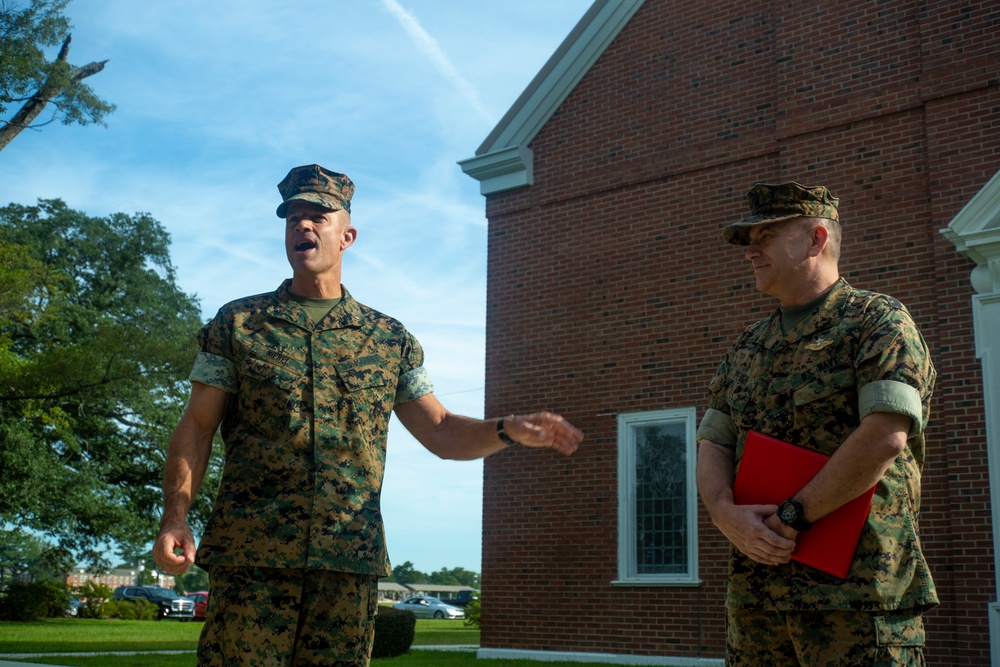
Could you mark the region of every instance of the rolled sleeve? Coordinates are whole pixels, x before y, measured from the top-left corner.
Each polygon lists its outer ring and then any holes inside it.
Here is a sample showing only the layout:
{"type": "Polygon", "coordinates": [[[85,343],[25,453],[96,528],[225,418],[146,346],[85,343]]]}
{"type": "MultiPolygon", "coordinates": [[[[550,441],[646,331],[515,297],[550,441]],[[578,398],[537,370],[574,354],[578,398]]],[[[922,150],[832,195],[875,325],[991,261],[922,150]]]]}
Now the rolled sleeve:
{"type": "Polygon", "coordinates": [[[401,404],[411,401],[433,392],[434,388],[428,373],[424,367],[420,366],[406,373],[400,377],[396,393],[395,404],[401,404]]]}
{"type": "Polygon", "coordinates": [[[235,393],[237,385],[235,367],[232,361],[223,357],[202,351],[197,356],[188,379],[193,382],[199,382],[219,389],[228,393],[235,393]]]}
{"type": "Polygon", "coordinates": [[[874,412],[888,412],[900,414],[911,418],[910,434],[921,433],[926,425],[923,416],[923,412],[920,394],[915,388],[905,383],[891,380],[883,380],[868,383],[862,386],[858,394],[860,420],[874,412]]]}
{"type": "Polygon", "coordinates": [[[738,435],[737,430],[730,416],[713,408],[708,408],[697,430],[696,437],[699,441],[703,439],[708,440],[716,444],[732,449],[736,448],[738,435]]]}

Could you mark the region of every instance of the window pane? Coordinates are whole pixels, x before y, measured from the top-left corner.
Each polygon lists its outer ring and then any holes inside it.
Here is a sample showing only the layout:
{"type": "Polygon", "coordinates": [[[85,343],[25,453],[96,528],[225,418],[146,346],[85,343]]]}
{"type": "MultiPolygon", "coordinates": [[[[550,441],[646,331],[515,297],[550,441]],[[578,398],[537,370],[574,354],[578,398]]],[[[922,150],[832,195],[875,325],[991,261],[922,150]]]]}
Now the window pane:
{"type": "Polygon", "coordinates": [[[684,574],[688,571],[687,518],[687,460],[686,425],[682,422],[635,426],[636,465],[635,476],[635,537],[637,574],[684,574]]]}

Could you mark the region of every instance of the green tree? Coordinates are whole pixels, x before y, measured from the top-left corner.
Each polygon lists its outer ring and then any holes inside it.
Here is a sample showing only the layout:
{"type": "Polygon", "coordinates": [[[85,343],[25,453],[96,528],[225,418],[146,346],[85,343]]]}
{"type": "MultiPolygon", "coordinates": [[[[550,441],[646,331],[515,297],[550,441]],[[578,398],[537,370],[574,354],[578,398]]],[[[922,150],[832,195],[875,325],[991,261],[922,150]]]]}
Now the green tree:
{"type": "MultiPolygon", "coordinates": [[[[70,209],[61,200],[40,200],[37,206],[9,205],[0,210],[0,391],[0,521],[46,533],[93,565],[103,563],[98,547],[106,541],[152,542],[160,510],[162,465],[169,436],[188,397],[186,377],[197,350],[195,335],[201,324],[197,300],[178,289],[169,255],[169,236],[158,222],[146,214],[117,214],[98,219],[70,209]]],[[[192,527],[197,531],[207,514],[217,480],[220,456],[218,450],[192,514],[192,527]]]]}
{"type": "Polygon", "coordinates": [[[183,574],[176,576],[175,590],[182,591],[186,593],[208,590],[210,582],[208,572],[200,568],[196,565],[190,565],[188,571],[183,574]]]}
{"type": "Polygon", "coordinates": [[[23,130],[59,120],[64,124],[77,123],[83,125],[94,123],[105,125],[104,116],[114,110],[114,106],[99,98],[83,80],[101,71],[108,61],[94,62],[77,68],[68,62],[71,39],[71,23],[62,13],[70,0],[0,0],[0,151],[23,130]],[[50,104],[54,110],[50,118],[40,123],[34,121],[50,104]],[[48,60],[44,49],[58,46],[59,50],[53,61],[48,60]]]}
{"type": "Polygon", "coordinates": [[[16,580],[30,574],[30,569],[41,557],[48,545],[38,537],[19,529],[12,530],[0,530],[0,589],[1,591],[9,580],[16,580]]]}
{"type": "Polygon", "coordinates": [[[66,574],[75,564],[73,557],[65,548],[53,545],[34,534],[16,528],[11,530],[0,530],[0,590],[12,580],[23,579],[36,582],[45,581],[63,581],[66,574]]]}
{"type": "Polygon", "coordinates": [[[431,574],[428,579],[427,583],[442,585],[457,585],[468,586],[474,588],[479,588],[479,574],[460,567],[451,569],[445,568],[431,574]]]}
{"type": "Polygon", "coordinates": [[[393,568],[392,574],[386,581],[393,581],[402,585],[418,583],[427,583],[427,576],[422,572],[415,569],[412,562],[407,561],[393,568]]]}

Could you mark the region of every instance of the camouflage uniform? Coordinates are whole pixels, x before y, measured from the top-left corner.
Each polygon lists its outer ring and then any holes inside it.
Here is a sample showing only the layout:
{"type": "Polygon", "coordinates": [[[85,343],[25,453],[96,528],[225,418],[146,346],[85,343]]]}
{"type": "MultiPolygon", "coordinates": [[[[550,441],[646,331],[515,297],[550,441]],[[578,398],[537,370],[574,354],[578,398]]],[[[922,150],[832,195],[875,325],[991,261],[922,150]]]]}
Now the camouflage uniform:
{"type": "MultiPolygon", "coordinates": [[[[317,323],[289,294],[289,280],[273,292],[230,302],[199,332],[201,351],[190,378],[232,394],[221,427],[226,456],[222,482],[197,555],[197,562],[214,572],[217,567],[352,573],[371,583],[390,572],[379,500],[385,462],[387,425],[394,406],[433,391],[423,366],[423,349],[399,322],[354,301],[346,289],[339,304],[317,323]]],[[[367,619],[375,612],[366,593],[360,595],[362,614],[367,619]]],[[[246,606],[236,600],[229,607],[246,606]]]]}
{"type": "MultiPolygon", "coordinates": [[[[920,477],[925,455],[923,429],[927,422],[935,372],[922,337],[905,308],[892,297],[853,289],[841,278],[813,315],[783,334],[778,313],[749,327],[734,343],[710,384],[710,409],[728,415],[736,431],[736,443],[717,443],[734,447],[735,463],[739,464],[747,432],[750,428],[831,456],[864,418],[858,406],[872,403],[882,411],[899,411],[892,405],[881,405],[871,395],[887,383],[903,383],[919,392],[921,414],[915,414],[905,448],[877,484],[872,506],[848,577],[845,581],[795,562],[777,566],[759,564],[732,547],[727,605],[731,610],[786,611],[823,611],[908,612],[915,616],[939,603],[920,545],[916,523],[920,502],[920,477]]],[[[910,639],[923,634],[922,627],[900,631],[910,639]]],[[[758,637],[766,644],[774,637],[758,637]]],[[[706,437],[703,424],[698,437],[706,437]]]]}

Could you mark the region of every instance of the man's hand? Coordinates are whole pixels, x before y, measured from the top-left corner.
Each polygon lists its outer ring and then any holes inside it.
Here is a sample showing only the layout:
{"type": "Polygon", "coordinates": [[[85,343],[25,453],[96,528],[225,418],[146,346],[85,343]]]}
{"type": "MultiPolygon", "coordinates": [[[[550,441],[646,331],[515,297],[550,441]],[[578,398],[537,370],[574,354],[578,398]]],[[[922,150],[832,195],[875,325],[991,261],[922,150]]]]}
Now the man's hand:
{"type": "Polygon", "coordinates": [[[186,523],[179,525],[162,527],[153,548],[154,559],[161,570],[166,573],[176,575],[185,573],[189,565],[194,563],[196,550],[193,535],[186,523]],[[180,554],[175,553],[177,549],[181,550],[180,554]]]}
{"type": "Polygon", "coordinates": [[[569,455],[575,452],[583,438],[584,434],[561,416],[547,412],[539,412],[526,415],[514,415],[504,419],[504,430],[509,436],[520,444],[528,447],[551,448],[558,450],[565,455],[569,455]]]}
{"type": "Polygon", "coordinates": [[[776,515],[777,505],[737,505],[730,506],[716,518],[716,524],[738,550],[757,562],[768,565],[777,565],[789,562],[795,546],[794,535],[795,531],[780,523],[776,515]]]}

